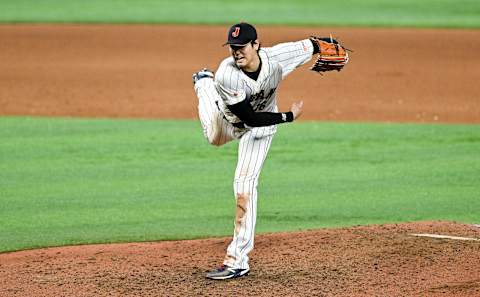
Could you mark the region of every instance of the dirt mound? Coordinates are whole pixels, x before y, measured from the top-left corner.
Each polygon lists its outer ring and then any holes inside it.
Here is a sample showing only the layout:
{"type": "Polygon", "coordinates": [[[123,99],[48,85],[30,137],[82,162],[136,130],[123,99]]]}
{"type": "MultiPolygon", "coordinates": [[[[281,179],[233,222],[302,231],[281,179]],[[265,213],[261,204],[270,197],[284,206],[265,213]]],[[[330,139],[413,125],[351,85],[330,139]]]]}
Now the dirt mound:
{"type": "Polygon", "coordinates": [[[65,247],[0,254],[0,296],[225,296],[480,296],[480,227],[443,222],[416,223],[360,227],[258,235],[256,241],[256,247],[251,254],[251,272],[249,276],[239,279],[227,281],[213,281],[205,279],[205,272],[218,265],[223,256],[229,238],[148,243],[138,243],[65,247]],[[478,239],[476,240],[444,239],[412,236],[412,234],[435,234],[478,239]]]}

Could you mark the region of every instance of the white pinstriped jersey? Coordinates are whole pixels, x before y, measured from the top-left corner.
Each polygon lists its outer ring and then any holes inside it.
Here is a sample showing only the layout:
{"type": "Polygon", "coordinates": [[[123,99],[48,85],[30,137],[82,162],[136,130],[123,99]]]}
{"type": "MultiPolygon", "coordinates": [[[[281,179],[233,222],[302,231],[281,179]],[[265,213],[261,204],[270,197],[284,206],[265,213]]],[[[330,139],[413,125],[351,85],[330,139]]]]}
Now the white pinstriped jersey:
{"type": "Polygon", "coordinates": [[[218,102],[219,108],[230,123],[237,123],[242,121],[232,113],[226,106],[235,104],[247,99],[252,106],[254,111],[271,112],[278,112],[276,98],[277,88],[281,80],[298,67],[306,63],[311,59],[313,52],[313,47],[312,42],[308,39],[299,41],[295,42],[282,43],[268,48],[261,48],[258,53],[262,62],[261,69],[257,80],[250,79],[235,63],[233,57],[229,57],[222,61],[215,75],[215,86],[222,100],[218,102]]]}

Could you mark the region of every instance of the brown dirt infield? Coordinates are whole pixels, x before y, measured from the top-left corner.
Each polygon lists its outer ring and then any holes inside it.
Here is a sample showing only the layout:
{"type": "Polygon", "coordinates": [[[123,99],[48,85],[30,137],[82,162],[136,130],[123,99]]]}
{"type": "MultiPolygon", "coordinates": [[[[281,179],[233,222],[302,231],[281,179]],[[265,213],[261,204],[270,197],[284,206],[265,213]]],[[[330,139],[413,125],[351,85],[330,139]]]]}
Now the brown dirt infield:
{"type": "Polygon", "coordinates": [[[468,241],[414,237],[411,233],[433,233],[471,238],[480,238],[480,228],[466,225],[440,222],[374,226],[289,233],[265,234],[257,236],[255,249],[251,254],[252,271],[248,277],[227,281],[209,281],[204,276],[207,270],[219,264],[218,260],[223,258],[229,238],[185,241],[78,246],[0,254],[0,296],[7,296],[480,296],[480,241],[468,241]]]}
{"type": "MultiPolygon", "coordinates": [[[[108,25],[88,26],[2,25],[0,31],[0,115],[48,115],[94,117],[196,118],[196,101],[191,83],[191,74],[205,66],[215,69],[228,50],[221,45],[226,37],[226,28],[215,26],[114,26],[108,25]]],[[[380,121],[480,123],[480,86],[478,82],[480,63],[480,30],[443,30],[300,28],[259,27],[259,35],[264,47],[283,41],[303,39],[313,34],[326,35],[331,32],[352,49],[351,62],[342,72],[320,76],[308,70],[309,63],[289,76],[280,86],[279,105],[285,111],[294,100],[305,100],[305,113],[302,120],[380,121]]]]}
{"type": "MultiPolygon", "coordinates": [[[[413,237],[411,233],[431,233],[480,239],[480,227],[444,222],[414,223],[257,235],[251,263],[252,271],[248,277],[226,282],[215,282],[204,279],[205,272],[220,263],[229,238],[171,242],[116,244],[53,248],[0,254],[0,296],[299,296],[480,296],[480,241],[413,237]]],[[[196,102],[190,80],[191,73],[205,66],[214,69],[227,52],[221,45],[226,31],[225,27],[74,25],[1,25],[0,33],[0,115],[172,118],[196,118],[196,102]]],[[[259,26],[260,37],[265,46],[284,41],[300,39],[315,33],[325,35],[332,32],[353,50],[351,63],[341,73],[329,73],[321,77],[306,70],[308,65],[293,73],[282,85],[280,91],[280,107],[285,110],[294,100],[303,99],[307,108],[302,120],[480,123],[480,86],[478,82],[480,30],[447,30],[292,28],[259,26]]]]}

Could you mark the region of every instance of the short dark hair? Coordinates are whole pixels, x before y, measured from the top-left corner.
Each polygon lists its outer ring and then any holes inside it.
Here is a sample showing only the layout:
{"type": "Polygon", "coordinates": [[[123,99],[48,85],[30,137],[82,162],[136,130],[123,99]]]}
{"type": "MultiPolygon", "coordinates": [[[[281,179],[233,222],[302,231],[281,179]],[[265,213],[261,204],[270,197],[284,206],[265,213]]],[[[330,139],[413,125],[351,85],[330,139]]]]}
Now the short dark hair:
{"type": "MultiPolygon", "coordinates": [[[[261,48],[261,44],[262,43],[258,42],[259,46],[257,50],[257,53],[261,48]]],[[[254,45],[256,41],[254,40],[253,40],[250,42],[252,46],[254,45]]]]}

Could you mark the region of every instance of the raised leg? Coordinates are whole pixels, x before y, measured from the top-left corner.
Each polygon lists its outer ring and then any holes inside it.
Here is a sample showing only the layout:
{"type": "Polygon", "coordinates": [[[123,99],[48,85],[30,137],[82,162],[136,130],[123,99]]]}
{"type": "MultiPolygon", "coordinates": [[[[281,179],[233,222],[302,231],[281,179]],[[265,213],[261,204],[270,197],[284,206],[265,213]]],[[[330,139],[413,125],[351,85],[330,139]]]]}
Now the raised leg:
{"type": "Polygon", "coordinates": [[[204,135],[208,142],[213,145],[218,146],[222,145],[234,139],[234,127],[225,120],[219,110],[216,102],[221,99],[214,85],[213,74],[207,70],[204,70],[194,74],[194,88],[199,101],[198,102],[198,109],[200,121],[202,126],[204,135]],[[199,75],[203,73],[203,77],[199,75]],[[208,75],[209,72],[212,76],[208,75]]]}

